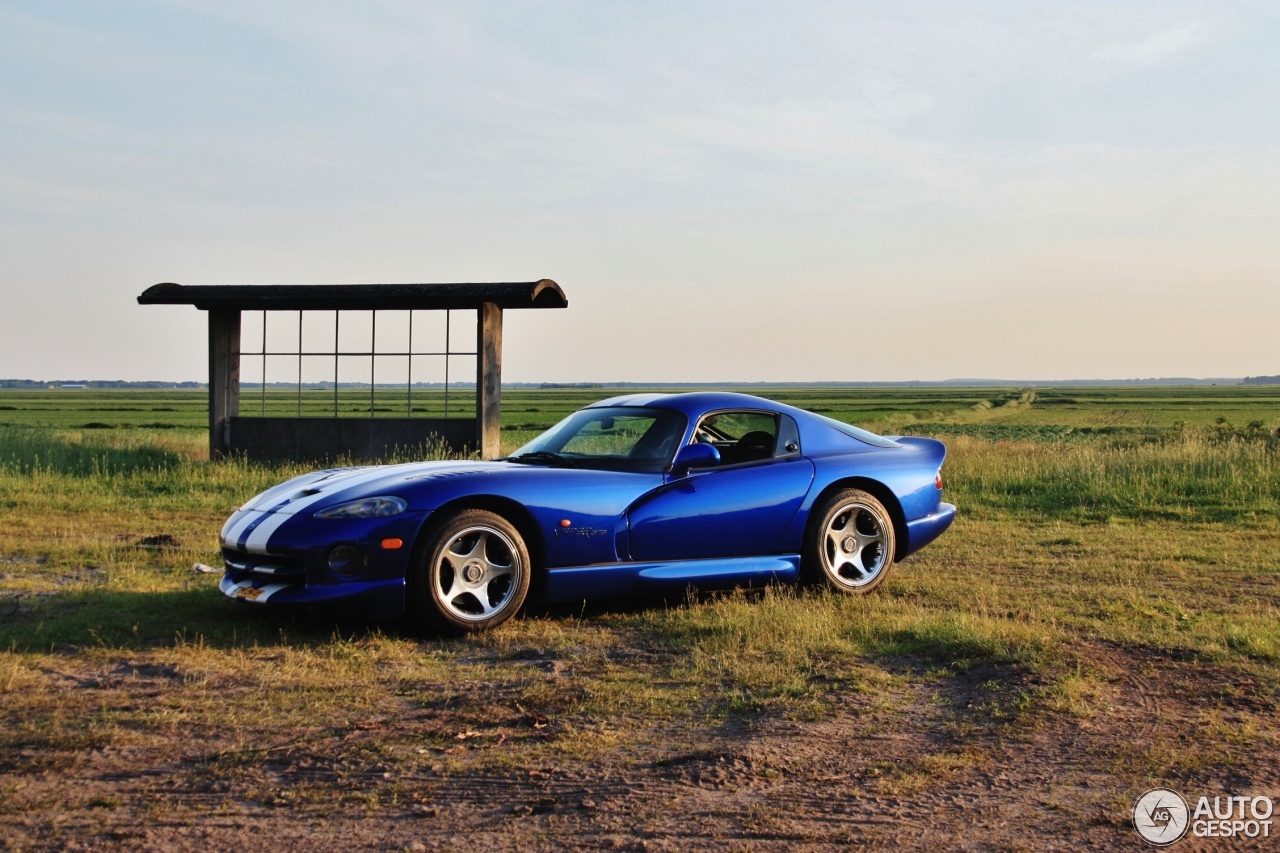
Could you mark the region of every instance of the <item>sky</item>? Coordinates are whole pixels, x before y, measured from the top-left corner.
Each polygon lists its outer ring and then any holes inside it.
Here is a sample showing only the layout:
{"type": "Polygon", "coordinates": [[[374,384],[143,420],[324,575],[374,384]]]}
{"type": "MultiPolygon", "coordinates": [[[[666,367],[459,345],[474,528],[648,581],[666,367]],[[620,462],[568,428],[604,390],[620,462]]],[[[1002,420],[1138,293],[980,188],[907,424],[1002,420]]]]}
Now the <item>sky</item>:
{"type": "Polygon", "coordinates": [[[1024,379],[1245,376],[1280,372],[1280,6],[1272,2],[690,2],[504,2],[188,0],[0,2],[0,378],[204,380],[207,371],[204,316],[192,307],[138,306],[134,298],[151,283],[226,284],[557,280],[570,299],[567,311],[507,311],[503,377],[510,381],[883,381],[977,377],[1024,379]]]}

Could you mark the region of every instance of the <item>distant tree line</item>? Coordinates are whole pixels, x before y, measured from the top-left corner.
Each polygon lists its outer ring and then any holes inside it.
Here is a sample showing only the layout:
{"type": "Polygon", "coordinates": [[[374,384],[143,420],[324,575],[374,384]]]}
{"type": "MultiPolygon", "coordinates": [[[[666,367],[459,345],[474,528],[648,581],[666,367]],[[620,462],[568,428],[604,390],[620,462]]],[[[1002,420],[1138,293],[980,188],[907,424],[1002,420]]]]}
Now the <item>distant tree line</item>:
{"type": "Polygon", "coordinates": [[[1280,384],[1280,375],[1273,375],[1271,376],[1266,376],[1246,377],[1242,380],[1242,384],[1251,385],[1261,385],[1280,384]]]}
{"type": "Polygon", "coordinates": [[[80,380],[46,380],[42,381],[25,379],[0,379],[0,389],[29,389],[56,388],[71,386],[95,389],[198,389],[207,387],[205,383],[191,381],[181,382],[146,381],[80,380]]]}

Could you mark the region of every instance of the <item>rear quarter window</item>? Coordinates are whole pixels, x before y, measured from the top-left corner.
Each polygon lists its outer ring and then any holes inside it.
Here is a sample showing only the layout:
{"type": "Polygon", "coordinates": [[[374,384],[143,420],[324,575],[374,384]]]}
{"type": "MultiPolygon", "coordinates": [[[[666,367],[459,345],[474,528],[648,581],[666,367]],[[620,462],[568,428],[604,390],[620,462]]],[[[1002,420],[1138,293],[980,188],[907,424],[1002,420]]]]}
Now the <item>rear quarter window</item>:
{"type": "Polygon", "coordinates": [[[872,447],[883,448],[901,448],[901,444],[861,428],[815,413],[810,413],[811,417],[840,434],[872,447]]]}

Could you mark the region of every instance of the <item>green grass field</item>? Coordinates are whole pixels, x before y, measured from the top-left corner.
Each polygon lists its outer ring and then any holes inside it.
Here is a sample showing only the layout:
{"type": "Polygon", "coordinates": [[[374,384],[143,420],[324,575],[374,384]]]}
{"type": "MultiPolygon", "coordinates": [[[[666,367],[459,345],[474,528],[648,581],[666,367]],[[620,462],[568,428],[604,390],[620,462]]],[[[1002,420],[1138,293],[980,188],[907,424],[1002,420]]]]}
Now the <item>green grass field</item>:
{"type": "MultiPolygon", "coordinates": [[[[1280,387],[825,390],[787,388],[762,394],[889,434],[934,434],[949,443],[945,491],[961,512],[949,534],[899,567],[881,592],[862,599],[786,589],[661,601],[596,602],[572,607],[535,608],[490,635],[465,640],[424,636],[405,623],[365,624],[324,615],[280,615],[222,600],[214,576],[192,574],[193,562],[216,562],[216,532],[233,505],[306,466],[206,461],[203,392],[0,391],[0,822],[11,849],[54,849],[68,842],[182,847],[179,827],[219,826],[210,846],[229,846],[251,827],[340,827],[349,849],[460,848],[466,831],[487,849],[664,845],[730,850],[883,843],[918,818],[923,847],[949,848],[955,836],[1016,850],[1021,838],[946,804],[960,795],[1060,841],[1130,843],[1127,808],[1135,794],[1156,783],[1191,790],[1275,790],[1280,759],[1280,387]],[[864,820],[840,823],[824,793],[835,789],[864,820]],[[505,793],[483,810],[457,792],[500,785],[505,793]],[[675,809],[704,814],[697,833],[666,817],[675,809]],[[1023,780],[1000,794],[1002,777],[1023,780]]],[[[504,391],[504,449],[509,449],[608,390],[504,391]]]]}
{"type": "MultiPolygon", "coordinates": [[[[1075,388],[982,388],[830,389],[764,386],[749,388],[724,388],[754,393],[846,421],[883,429],[960,423],[989,426],[1158,429],[1182,423],[1192,426],[1212,425],[1219,417],[1241,426],[1257,420],[1275,427],[1280,409],[1280,386],[1234,386],[1075,388]]],[[[86,424],[131,428],[198,429],[207,424],[207,392],[200,390],[0,390],[0,425],[81,428],[86,424]]],[[[653,389],[630,387],[623,389],[506,389],[503,393],[503,427],[542,429],[590,402],[622,393],[638,393],[653,389]]],[[[444,391],[414,389],[411,400],[404,389],[378,387],[372,405],[374,416],[404,417],[412,406],[412,416],[439,417],[444,415],[444,391]]],[[[268,389],[265,397],[249,388],[241,396],[241,414],[297,415],[300,397],[295,391],[268,389]]],[[[370,417],[371,402],[369,389],[341,389],[338,411],[345,417],[370,417]]],[[[333,416],[333,391],[304,390],[301,397],[302,415],[323,417],[333,416]]],[[[450,415],[470,416],[474,409],[474,394],[466,389],[450,390],[450,415]]]]}

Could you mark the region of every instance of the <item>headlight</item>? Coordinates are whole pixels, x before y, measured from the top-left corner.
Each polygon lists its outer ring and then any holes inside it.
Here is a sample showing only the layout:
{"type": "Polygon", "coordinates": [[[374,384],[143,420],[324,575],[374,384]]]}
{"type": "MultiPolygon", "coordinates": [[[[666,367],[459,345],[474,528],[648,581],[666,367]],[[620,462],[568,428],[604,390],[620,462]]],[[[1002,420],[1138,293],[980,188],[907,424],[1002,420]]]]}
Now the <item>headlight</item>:
{"type": "Polygon", "coordinates": [[[327,508],[315,513],[315,517],[335,519],[353,519],[378,518],[392,516],[407,510],[407,502],[400,498],[392,496],[380,496],[367,498],[327,508]]]}

